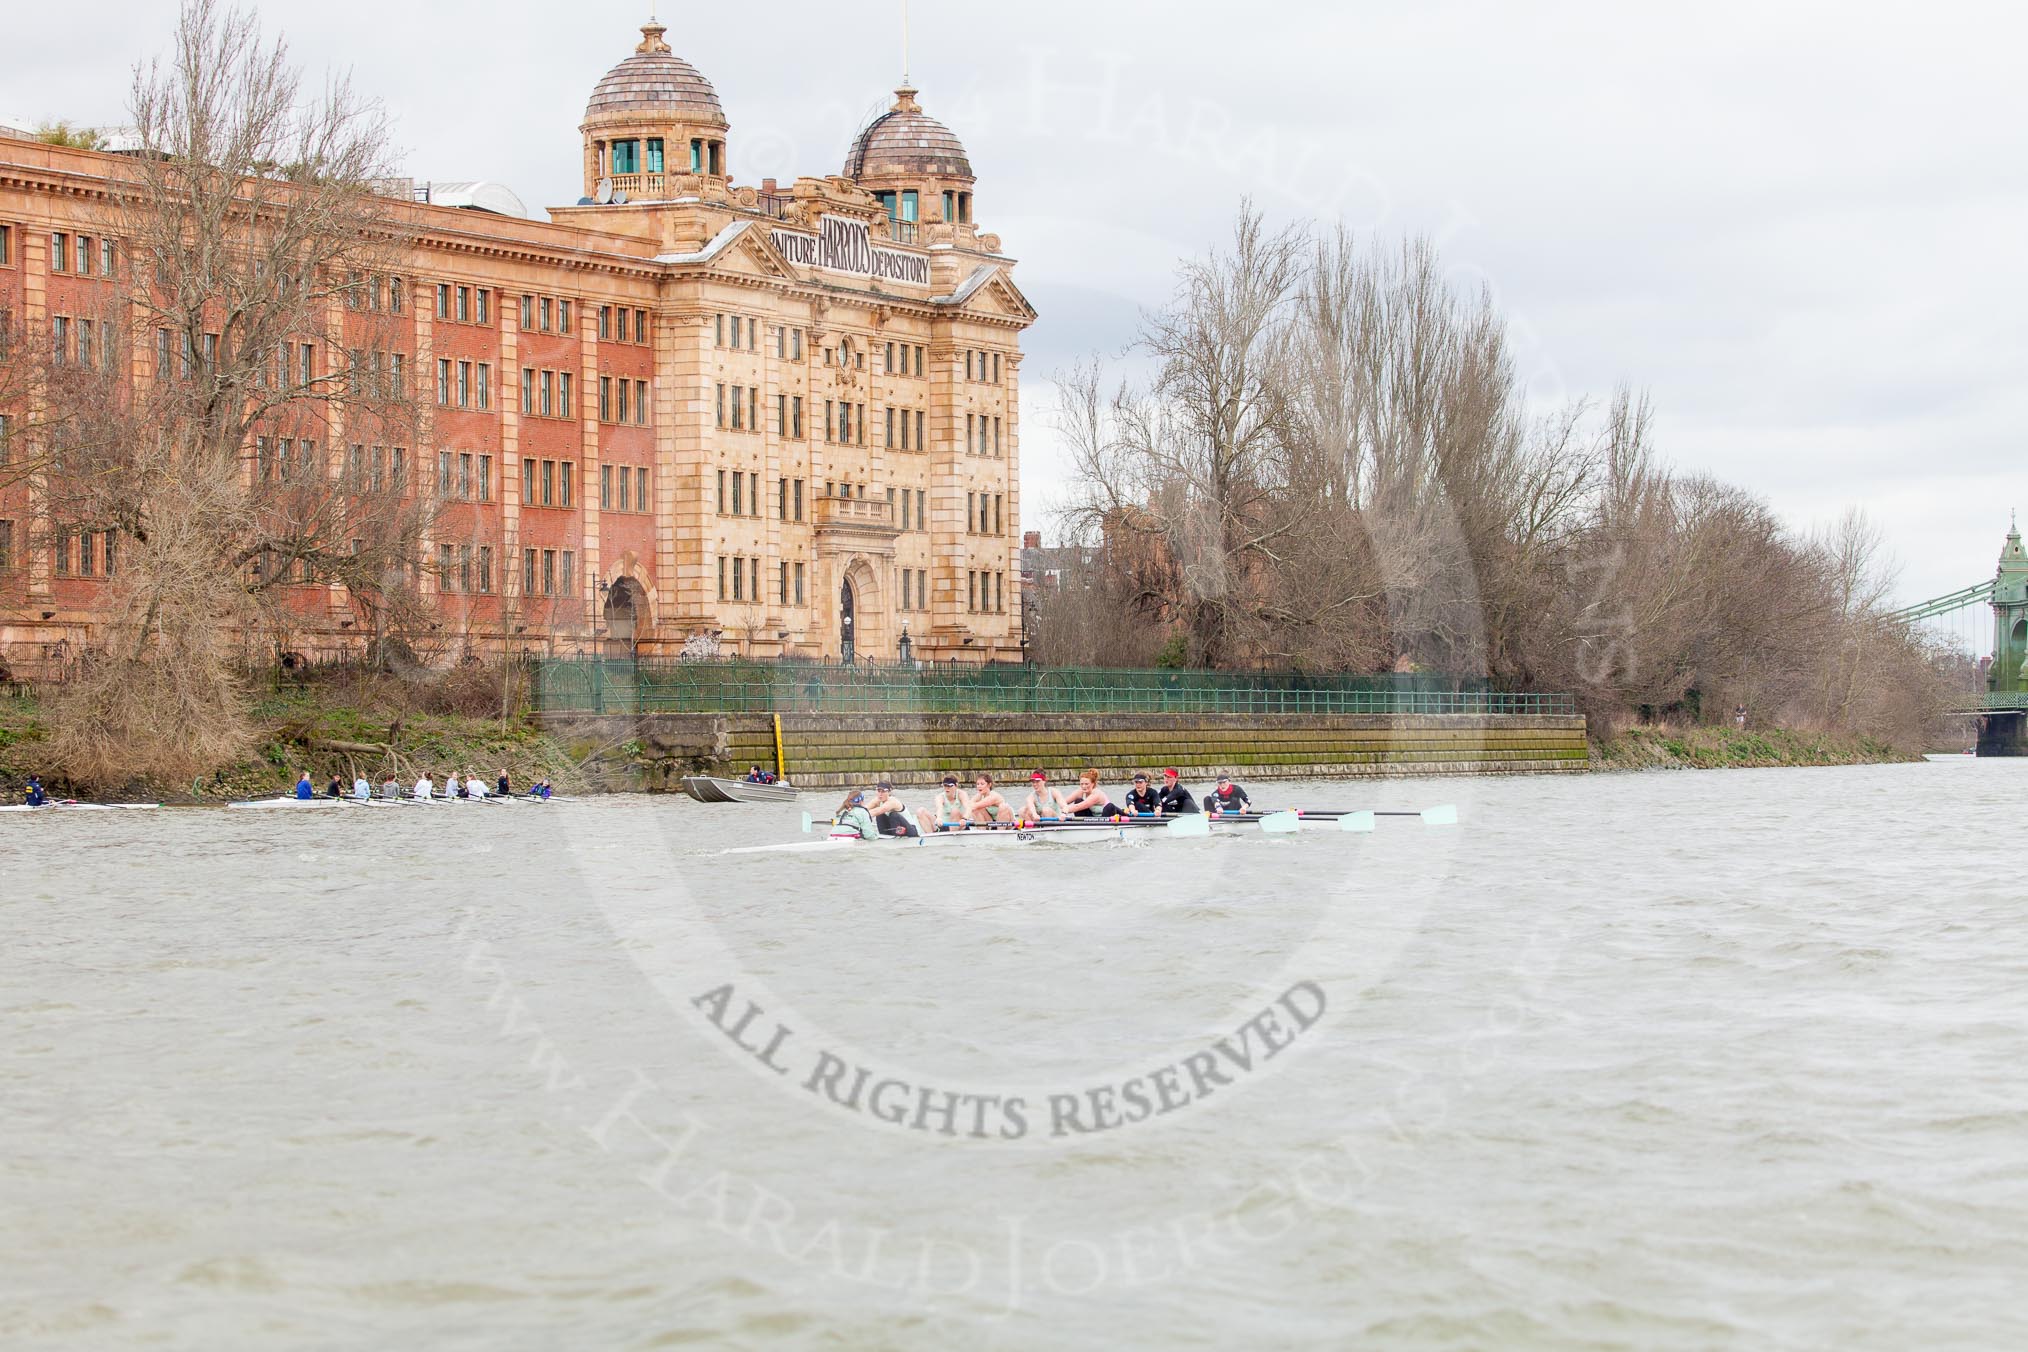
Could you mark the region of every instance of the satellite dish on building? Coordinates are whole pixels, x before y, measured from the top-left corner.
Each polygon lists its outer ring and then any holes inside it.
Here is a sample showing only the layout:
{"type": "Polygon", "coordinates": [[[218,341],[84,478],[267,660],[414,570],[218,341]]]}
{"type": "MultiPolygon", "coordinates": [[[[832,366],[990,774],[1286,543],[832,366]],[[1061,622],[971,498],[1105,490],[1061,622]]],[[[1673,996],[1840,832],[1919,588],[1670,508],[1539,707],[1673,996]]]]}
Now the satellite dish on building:
{"type": "Polygon", "coordinates": [[[597,183],[595,191],[595,200],[598,204],[603,205],[611,203],[614,195],[612,181],[608,178],[602,178],[597,183]]]}
{"type": "Polygon", "coordinates": [[[615,192],[612,196],[612,204],[617,205],[624,205],[628,203],[630,199],[628,194],[623,191],[619,192],[615,192]]]}

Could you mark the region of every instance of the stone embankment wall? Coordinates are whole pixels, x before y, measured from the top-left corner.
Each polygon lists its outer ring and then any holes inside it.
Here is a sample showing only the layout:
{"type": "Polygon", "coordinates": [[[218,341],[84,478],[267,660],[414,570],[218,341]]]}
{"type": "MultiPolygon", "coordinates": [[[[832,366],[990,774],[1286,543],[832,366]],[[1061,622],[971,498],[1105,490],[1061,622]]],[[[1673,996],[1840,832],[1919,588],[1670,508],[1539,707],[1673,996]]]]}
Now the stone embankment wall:
{"type": "MultiPolygon", "coordinates": [[[[1037,767],[1067,779],[1089,765],[1102,770],[1109,784],[1123,783],[1137,770],[1179,769],[1187,783],[1207,782],[1225,770],[1244,780],[1448,774],[1573,772],[1589,768],[1585,721],[1575,716],[1232,716],[1007,714],[784,716],[781,727],[788,775],[799,786],[815,789],[861,785],[884,775],[903,785],[932,785],[947,771],[967,778],[983,770],[1001,780],[1023,779],[1037,767]]],[[[551,731],[571,739],[627,747],[643,788],[673,788],[683,774],[701,772],[740,778],[751,765],[775,766],[774,727],[768,716],[651,715],[629,716],[558,715],[544,718],[551,731]]]]}

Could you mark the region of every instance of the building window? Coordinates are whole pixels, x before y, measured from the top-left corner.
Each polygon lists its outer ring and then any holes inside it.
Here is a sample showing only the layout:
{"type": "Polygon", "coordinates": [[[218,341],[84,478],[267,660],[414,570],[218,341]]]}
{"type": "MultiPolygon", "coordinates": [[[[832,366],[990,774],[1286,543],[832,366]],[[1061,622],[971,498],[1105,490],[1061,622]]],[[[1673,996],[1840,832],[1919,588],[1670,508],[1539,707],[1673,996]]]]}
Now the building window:
{"type": "Polygon", "coordinates": [[[721,428],[726,427],[726,386],[719,382],[716,386],[716,425],[721,428]]]}
{"type": "Polygon", "coordinates": [[[799,562],[794,565],[794,603],[799,606],[805,604],[805,565],[799,562]]]}
{"type": "Polygon", "coordinates": [[[536,462],[532,459],[523,459],[521,463],[522,467],[522,485],[521,500],[524,505],[535,505],[536,493],[536,462]]]}
{"type": "Polygon", "coordinates": [[[11,266],[13,260],[12,256],[13,240],[11,225],[0,224],[0,266],[11,266]]]}
{"type": "Polygon", "coordinates": [[[649,340],[647,326],[647,310],[638,308],[634,310],[635,322],[635,334],[634,341],[639,344],[646,344],[649,340]]]}
{"type": "Polygon", "coordinates": [[[803,521],[804,517],[803,501],[805,480],[799,478],[793,482],[792,501],[793,519],[798,522],[803,521]]]}
{"type": "Polygon", "coordinates": [[[486,363],[479,363],[476,369],[476,407],[481,410],[490,410],[490,365],[486,363]]]}
{"type": "Polygon", "coordinates": [[[559,505],[568,510],[573,504],[574,466],[572,462],[565,461],[560,463],[559,505]]]}
{"type": "Polygon", "coordinates": [[[635,387],[635,424],[645,426],[649,424],[649,413],[648,380],[637,380],[633,382],[635,387]]]}
{"type": "Polygon", "coordinates": [[[490,290],[480,287],[476,292],[476,323],[487,326],[490,322],[490,290]]]}
{"type": "Polygon", "coordinates": [[[558,417],[571,418],[573,414],[573,375],[569,372],[562,372],[559,379],[559,400],[558,417]]]}
{"type": "Polygon", "coordinates": [[[726,559],[722,556],[717,559],[717,594],[720,601],[727,600],[726,565],[726,559]]]}
{"type": "Polygon", "coordinates": [[[481,594],[490,594],[493,589],[492,566],[492,550],[490,546],[480,545],[476,551],[476,591],[481,594]]]}
{"type": "Polygon", "coordinates": [[[544,549],[542,553],[542,595],[553,596],[557,594],[557,575],[556,571],[557,555],[556,550],[544,549]]]}
{"type": "Polygon", "coordinates": [[[533,415],[535,406],[534,395],[535,371],[531,368],[523,368],[522,373],[521,412],[525,415],[533,415]]]}
{"type": "Polygon", "coordinates": [[[50,270],[57,272],[69,271],[69,235],[61,233],[53,233],[51,237],[50,270]]]}
{"type": "Polygon", "coordinates": [[[732,477],[732,503],[731,510],[733,516],[745,515],[743,504],[743,485],[746,476],[742,472],[734,471],[732,477]]]}
{"type": "Polygon", "coordinates": [[[599,384],[598,416],[601,422],[611,422],[613,418],[612,388],[613,382],[612,377],[601,377],[599,384]]]}
{"type": "Polygon", "coordinates": [[[481,455],[478,460],[477,496],[479,501],[484,502],[492,501],[492,455],[481,455]]]}
{"type": "Polygon", "coordinates": [[[554,416],[555,402],[555,373],[544,369],[540,374],[540,414],[545,417],[554,416]]]}
{"type": "Polygon", "coordinates": [[[644,513],[650,511],[649,481],[650,471],[647,467],[637,467],[635,471],[636,489],[636,510],[644,513]]]}
{"type": "Polygon", "coordinates": [[[559,594],[567,597],[575,593],[575,552],[567,550],[560,553],[559,594]]]}
{"type": "Polygon", "coordinates": [[[803,439],[803,396],[794,396],[791,400],[790,406],[792,431],[788,434],[794,439],[803,439]]]}
{"type": "Polygon", "coordinates": [[[473,456],[469,453],[460,453],[458,460],[458,496],[460,500],[470,501],[472,497],[473,483],[473,456]]]}
{"type": "Polygon", "coordinates": [[[521,588],[523,595],[534,595],[536,583],[536,551],[532,548],[524,548],[522,558],[522,584],[521,588]]]}

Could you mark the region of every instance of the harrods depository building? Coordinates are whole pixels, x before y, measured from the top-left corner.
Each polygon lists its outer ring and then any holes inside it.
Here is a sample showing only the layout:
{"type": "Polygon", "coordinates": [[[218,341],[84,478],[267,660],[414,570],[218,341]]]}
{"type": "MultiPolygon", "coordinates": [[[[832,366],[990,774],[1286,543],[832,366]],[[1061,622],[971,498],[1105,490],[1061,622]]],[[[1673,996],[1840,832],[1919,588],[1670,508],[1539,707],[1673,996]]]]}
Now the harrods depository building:
{"type": "MultiPolygon", "coordinates": [[[[482,183],[417,184],[414,256],[383,304],[434,414],[418,468],[451,487],[425,550],[433,602],[465,644],[669,655],[683,650],[892,661],[905,632],[918,660],[1019,660],[1019,339],[1036,314],[1011,279],[1013,261],[976,221],[973,171],[961,142],[905,89],[852,143],[839,174],[752,186],[735,181],[738,141],[712,84],[668,46],[663,25],[647,24],[637,47],[594,85],[583,119],[583,196],[537,223],[504,188],[482,183]]],[[[113,158],[0,133],[0,308],[35,330],[96,309],[88,203],[113,158]]],[[[0,492],[0,662],[23,672],[54,651],[91,645],[95,598],[118,551],[105,534],[30,530],[31,503],[0,492]]],[[[300,604],[304,647],[341,648],[351,627],[344,588],[311,582],[300,604]]]]}

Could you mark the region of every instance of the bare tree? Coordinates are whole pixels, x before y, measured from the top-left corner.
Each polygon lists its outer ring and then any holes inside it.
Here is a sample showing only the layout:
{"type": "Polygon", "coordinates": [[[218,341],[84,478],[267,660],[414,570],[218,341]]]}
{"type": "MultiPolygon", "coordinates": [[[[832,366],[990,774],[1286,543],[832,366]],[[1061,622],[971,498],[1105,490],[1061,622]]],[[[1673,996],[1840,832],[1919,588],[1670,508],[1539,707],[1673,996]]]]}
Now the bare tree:
{"type": "Polygon", "coordinates": [[[1093,561],[1075,593],[1040,600],[1038,654],[1059,662],[1138,660],[1164,636],[1187,638],[1191,658],[1213,667],[1261,664],[1331,670],[1432,669],[1518,688],[1572,690],[1603,727],[1632,717],[1696,718],[1721,698],[1789,723],[1919,740],[1929,735],[1956,668],[1881,614],[1887,586],[1878,535],[1856,517],[1816,540],[1797,537],[1756,497],[1705,477],[1672,475],[1658,460],[1647,399],[1623,388],[1608,402],[1528,412],[1491,296],[1453,286],[1427,243],[1361,248],[1345,233],[1275,232],[1248,206],[1227,249],[1183,265],[1176,301],[1147,320],[1139,350],[1154,360],[1154,376],[1140,387],[1087,363],[1060,379],[1057,426],[1071,450],[1075,490],[1063,523],[1093,561]]]}
{"type": "Polygon", "coordinates": [[[120,568],[110,581],[103,649],[63,698],[51,751],[72,778],[102,782],[139,770],[170,778],[214,763],[244,732],[242,672],[334,605],[348,608],[359,632],[379,634],[416,613],[424,566],[417,547],[439,504],[420,462],[427,432],[409,360],[413,300],[399,270],[409,236],[405,206],[385,193],[390,147],[382,115],[339,78],[308,91],[281,41],[264,41],[252,16],[210,0],[185,0],[169,61],[136,71],[131,110],[138,146],[114,173],[100,234],[117,245],[117,313],[102,317],[101,349],[120,356],[91,365],[77,359],[45,391],[51,426],[43,483],[55,529],[114,530],[122,542],[120,568]]]}

